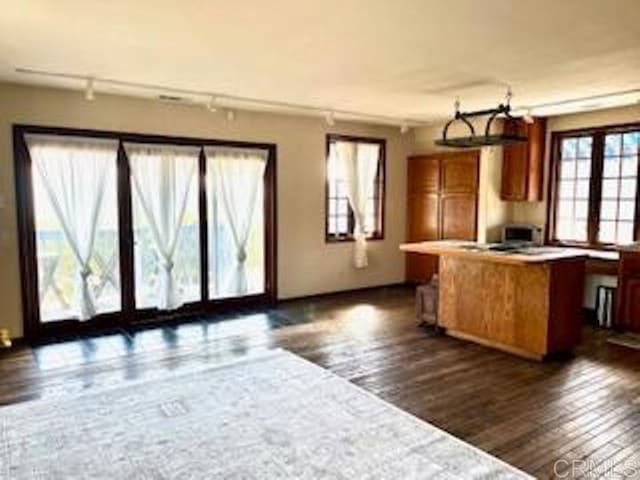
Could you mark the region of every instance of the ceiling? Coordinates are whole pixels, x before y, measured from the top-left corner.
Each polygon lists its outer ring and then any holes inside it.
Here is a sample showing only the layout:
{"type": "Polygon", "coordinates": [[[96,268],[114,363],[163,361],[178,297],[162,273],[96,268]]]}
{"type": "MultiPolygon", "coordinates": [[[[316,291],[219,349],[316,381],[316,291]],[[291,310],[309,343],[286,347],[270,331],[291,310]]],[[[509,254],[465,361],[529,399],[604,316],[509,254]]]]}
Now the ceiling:
{"type": "MultiPolygon", "coordinates": [[[[314,106],[323,109],[353,111],[397,118],[429,121],[451,115],[454,99],[459,96],[464,110],[491,107],[503,99],[507,85],[512,86],[515,106],[528,106],[640,88],[640,0],[539,0],[527,2],[515,0],[233,0],[17,0],[4,3],[0,16],[0,79],[24,83],[60,85],[83,88],[82,82],[16,73],[16,68],[61,72],[226,95],[314,106]]],[[[119,86],[123,93],[135,93],[133,87],[119,86]]],[[[97,90],[112,88],[95,81],[97,90]]],[[[627,101],[639,101],[640,93],[627,101]]]]}

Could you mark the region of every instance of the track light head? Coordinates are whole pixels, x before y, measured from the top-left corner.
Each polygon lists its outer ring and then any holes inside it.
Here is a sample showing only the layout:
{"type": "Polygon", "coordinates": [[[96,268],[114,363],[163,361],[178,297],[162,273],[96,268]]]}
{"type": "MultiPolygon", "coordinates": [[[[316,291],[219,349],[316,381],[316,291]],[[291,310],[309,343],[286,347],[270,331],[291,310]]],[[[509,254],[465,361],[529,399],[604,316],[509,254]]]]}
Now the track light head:
{"type": "Polygon", "coordinates": [[[400,126],[400,131],[402,135],[404,135],[408,133],[410,129],[409,125],[405,122],[403,122],[400,126]]]}
{"type": "Polygon", "coordinates": [[[85,93],[85,99],[88,101],[93,101],[95,98],[94,83],[95,81],[93,77],[88,77],[86,82],[85,93]]]}
{"type": "Polygon", "coordinates": [[[226,112],[226,117],[228,121],[232,121],[235,120],[236,116],[236,114],[235,110],[231,109],[228,109],[226,112]]]}
{"type": "Polygon", "coordinates": [[[533,124],[535,120],[532,114],[530,108],[529,110],[528,108],[523,116],[523,120],[528,124],[533,124]]]}
{"type": "Polygon", "coordinates": [[[331,127],[335,125],[335,121],[334,112],[332,111],[330,111],[325,114],[325,120],[327,124],[327,125],[331,127]]]}
{"type": "Polygon", "coordinates": [[[206,106],[207,110],[211,112],[216,112],[217,110],[216,103],[217,105],[217,99],[215,96],[211,96],[206,106]]]}

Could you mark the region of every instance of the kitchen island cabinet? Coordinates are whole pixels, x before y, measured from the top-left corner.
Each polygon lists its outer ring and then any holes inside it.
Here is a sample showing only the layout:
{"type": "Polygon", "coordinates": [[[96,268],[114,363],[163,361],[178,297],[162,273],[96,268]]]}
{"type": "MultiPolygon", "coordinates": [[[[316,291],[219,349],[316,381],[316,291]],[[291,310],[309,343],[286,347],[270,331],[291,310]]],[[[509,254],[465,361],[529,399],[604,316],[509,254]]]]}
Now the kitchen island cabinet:
{"type": "Polygon", "coordinates": [[[417,254],[436,255],[439,259],[439,304],[438,323],[448,335],[472,341],[530,359],[541,360],[552,354],[569,352],[579,343],[583,319],[582,306],[586,256],[574,251],[564,251],[560,249],[540,249],[538,253],[500,253],[480,250],[446,242],[422,242],[400,246],[403,251],[417,254]]]}

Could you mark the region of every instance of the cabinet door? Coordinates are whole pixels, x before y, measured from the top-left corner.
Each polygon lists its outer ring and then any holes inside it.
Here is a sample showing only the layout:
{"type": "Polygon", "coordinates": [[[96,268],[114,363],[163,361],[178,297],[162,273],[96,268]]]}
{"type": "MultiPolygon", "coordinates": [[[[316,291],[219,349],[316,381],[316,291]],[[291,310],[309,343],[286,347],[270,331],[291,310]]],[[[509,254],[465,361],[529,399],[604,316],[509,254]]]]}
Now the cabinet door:
{"type": "Polygon", "coordinates": [[[443,194],[454,193],[476,193],[478,186],[478,170],[479,156],[475,150],[474,152],[465,152],[448,155],[442,159],[441,168],[441,190],[443,194]]]}
{"type": "MultiPolygon", "coordinates": [[[[523,142],[504,147],[503,152],[503,163],[502,178],[501,199],[509,201],[521,201],[526,199],[528,182],[527,178],[528,164],[528,143],[523,142]]],[[[505,121],[504,128],[504,133],[513,135],[524,136],[528,136],[528,129],[526,124],[522,121],[505,121]]]]}
{"type": "Polygon", "coordinates": [[[636,333],[640,332],[640,278],[630,278],[624,282],[622,296],[623,294],[623,304],[622,313],[623,317],[619,322],[624,328],[636,333]]]}
{"type": "Polygon", "coordinates": [[[503,164],[501,194],[502,199],[508,201],[542,201],[544,153],[546,126],[545,119],[535,119],[531,125],[519,120],[506,120],[504,128],[504,133],[527,137],[527,142],[523,142],[504,147],[503,154],[503,164]]]}
{"type": "MultiPolygon", "coordinates": [[[[436,193],[415,193],[409,195],[408,215],[408,240],[414,242],[418,241],[439,240],[439,195],[436,193]]],[[[437,270],[437,257],[429,255],[415,254],[406,254],[406,280],[412,283],[427,283],[437,270]]]]}
{"type": "Polygon", "coordinates": [[[408,223],[408,240],[413,242],[418,241],[435,240],[439,240],[439,213],[438,209],[439,199],[437,193],[420,193],[409,195],[409,203],[408,210],[409,214],[408,223]]]}
{"type": "Polygon", "coordinates": [[[421,254],[407,253],[405,262],[406,274],[406,280],[408,283],[419,284],[429,283],[432,277],[438,270],[438,256],[421,254]]]}
{"type": "Polygon", "coordinates": [[[441,197],[440,211],[441,219],[441,235],[443,239],[470,240],[476,240],[477,228],[477,196],[473,194],[453,193],[455,194],[443,194],[441,197]]]}
{"type": "Polygon", "coordinates": [[[427,156],[421,157],[410,157],[408,164],[408,189],[409,193],[423,193],[427,192],[436,193],[440,190],[440,161],[437,157],[427,156]]]}

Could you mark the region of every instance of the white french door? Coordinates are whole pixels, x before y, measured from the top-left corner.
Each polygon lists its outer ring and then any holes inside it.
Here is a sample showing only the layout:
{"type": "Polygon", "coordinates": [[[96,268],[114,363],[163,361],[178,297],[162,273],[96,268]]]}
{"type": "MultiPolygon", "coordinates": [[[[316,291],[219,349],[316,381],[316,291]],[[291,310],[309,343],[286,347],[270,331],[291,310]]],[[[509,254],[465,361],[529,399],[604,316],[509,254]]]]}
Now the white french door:
{"type": "Polygon", "coordinates": [[[37,266],[39,282],[38,294],[41,322],[47,322],[67,318],[87,320],[96,315],[120,310],[121,298],[119,274],[118,219],[116,180],[116,165],[118,142],[95,139],[33,135],[26,138],[33,164],[32,175],[37,266]]]}
{"type": "Polygon", "coordinates": [[[160,145],[125,144],[131,175],[133,214],[135,293],[136,308],[155,308],[163,310],[173,310],[186,303],[199,301],[201,296],[200,261],[200,230],[198,196],[198,167],[200,147],[176,147],[160,145]]]}
{"type": "Polygon", "coordinates": [[[219,147],[205,148],[207,180],[209,238],[208,253],[209,263],[208,267],[209,299],[262,294],[265,290],[265,223],[263,203],[264,195],[264,178],[268,152],[262,150],[219,147]]]}

